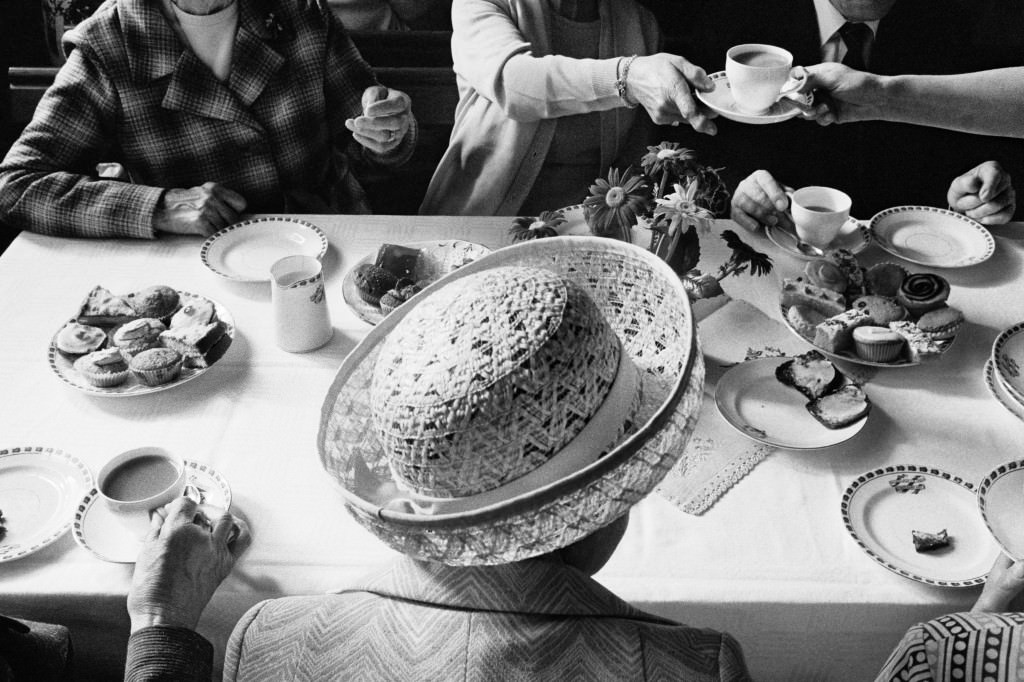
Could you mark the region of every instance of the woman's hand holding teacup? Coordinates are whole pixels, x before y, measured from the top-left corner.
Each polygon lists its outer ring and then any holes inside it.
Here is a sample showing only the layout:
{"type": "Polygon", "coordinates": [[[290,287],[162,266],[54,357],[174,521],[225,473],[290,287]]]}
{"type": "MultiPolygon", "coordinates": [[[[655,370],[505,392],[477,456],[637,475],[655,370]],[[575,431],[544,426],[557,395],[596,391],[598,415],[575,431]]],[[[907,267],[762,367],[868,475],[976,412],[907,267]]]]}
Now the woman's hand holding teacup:
{"type": "Polygon", "coordinates": [[[406,93],[381,86],[371,86],[364,91],[362,99],[363,112],[360,116],[345,120],[345,127],[353,133],[353,138],[361,145],[372,152],[383,155],[395,150],[402,142],[414,123],[411,107],[411,100],[406,93]]]}

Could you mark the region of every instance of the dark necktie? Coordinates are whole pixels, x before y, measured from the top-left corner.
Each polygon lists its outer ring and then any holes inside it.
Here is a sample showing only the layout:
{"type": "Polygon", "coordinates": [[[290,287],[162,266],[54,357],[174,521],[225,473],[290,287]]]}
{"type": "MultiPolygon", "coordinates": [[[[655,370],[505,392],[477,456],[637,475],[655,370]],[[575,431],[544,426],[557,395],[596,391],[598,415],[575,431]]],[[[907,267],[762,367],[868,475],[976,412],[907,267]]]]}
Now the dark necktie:
{"type": "Polygon", "coordinates": [[[842,63],[854,69],[862,71],[867,70],[868,61],[867,56],[873,37],[872,31],[866,24],[847,22],[838,31],[847,48],[847,52],[842,63]]]}

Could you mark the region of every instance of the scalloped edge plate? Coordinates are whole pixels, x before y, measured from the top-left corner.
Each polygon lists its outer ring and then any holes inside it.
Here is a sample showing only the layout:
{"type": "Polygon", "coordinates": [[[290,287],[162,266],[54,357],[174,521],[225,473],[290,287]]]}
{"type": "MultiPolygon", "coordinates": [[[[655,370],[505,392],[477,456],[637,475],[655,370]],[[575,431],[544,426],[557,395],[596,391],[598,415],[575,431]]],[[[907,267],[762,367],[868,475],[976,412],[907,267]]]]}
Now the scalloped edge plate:
{"type": "Polygon", "coordinates": [[[757,125],[779,123],[801,115],[802,109],[791,100],[799,99],[805,107],[810,107],[813,103],[813,97],[811,93],[788,95],[776,102],[765,114],[751,114],[740,111],[736,107],[725,71],[718,71],[707,76],[715,83],[715,89],[710,92],[695,91],[697,98],[708,107],[723,117],[737,122],[757,125]]]}
{"type": "Polygon", "coordinates": [[[281,258],[292,255],[307,255],[321,260],[327,252],[328,242],[326,235],[321,229],[308,222],[288,217],[265,217],[242,221],[229,226],[210,236],[201,246],[200,257],[204,265],[215,274],[230,280],[245,282],[270,282],[270,265],[281,258]]]}
{"type": "MultiPolygon", "coordinates": [[[[421,274],[431,283],[460,267],[491,253],[492,249],[478,243],[454,239],[413,242],[401,245],[426,251],[439,256],[439,260],[432,263],[432,268],[421,274]],[[454,257],[456,249],[462,249],[461,259],[450,263],[446,260],[445,251],[451,251],[454,257]],[[447,268],[447,272],[435,272],[441,268],[447,268]]],[[[347,271],[343,279],[342,288],[343,299],[348,306],[360,319],[374,326],[385,317],[379,307],[362,300],[354,280],[354,272],[362,265],[375,262],[377,251],[363,258],[347,271]]],[[[417,261],[417,271],[419,271],[419,261],[417,261]]]]}
{"type": "MultiPolygon", "coordinates": [[[[84,549],[100,559],[115,563],[134,563],[142,544],[144,535],[149,525],[148,514],[128,514],[115,512],[99,499],[98,490],[94,487],[78,501],[71,524],[75,541],[84,549]]],[[[230,510],[232,499],[230,486],[221,474],[207,465],[188,460],[183,460],[188,471],[187,484],[199,488],[203,496],[203,502],[200,508],[207,506],[208,517],[230,510]]]]}
{"type": "Polygon", "coordinates": [[[977,501],[983,520],[992,536],[1006,554],[1016,560],[1024,559],[1024,506],[1020,503],[1024,492],[1024,460],[1015,460],[999,466],[988,474],[978,486],[977,501]]]}
{"type": "Polygon", "coordinates": [[[892,465],[861,474],[844,491],[841,503],[841,512],[844,525],[857,545],[875,561],[900,576],[931,585],[943,587],[970,587],[983,584],[1000,549],[977,510],[976,494],[972,485],[958,477],[932,467],[909,465],[892,465]],[[921,553],[915,551],[910,530],[934,532],[947,528],[952,541],[951,548],[921,553]]]}
{"type": "Polygon", "coordinates": [[[988,230],[979,223],[959,213],[945,209],[923,206],[899,206],[882,210],[872,217],[869,226],[873,240],[884,250],[911,263],[938,268],[956,268],[972,266],[984,262],[994,254],[995,242],[988,230]]]}
{"type": "Polygon", "coordinates": [[[91,489],[95,484],[94,477],[88,467],[76,457],[58,448],[31,446],[0,449],[0,505],[6,520],[7,533],[0,543],[0,563],[22,558],[38,551],[55,541],[71,528],[76,505],[83,491],[91,489]],[[40,492],[47,493],[53,491],[55,497],[42,501],[51,503],[42,512],[46,519],[32,519],[39,526],[24,532],[18,529],[28,513],[39,515],[40,492]],[[18,491],[24,492],[22,496],[17,495],[18,491]]]}
{"type": "MultiPolygon", "coordinates": [[[[56,348],[56,337],[60,329],[52,336],[47,352],[47,360],[50,368],[54,374],[68,385],[90,395],[105,397],[126,397],[144,395],[175,388],[204,374],[219,362],[230,347],[235,335],[235,328],[233,316],[223,305],[208,297],[179,290],[179,296],[183,299],[187,297],[203,298],[212,302],[217,316],[226,326],[225,336],[228,340],[227,345],[218,349],[219,355],[207,368],[183,368],[178,379],[158,386],[146,386],[130,373],[128,379],[121,385],[107,388],[94,386],[85,381],[74,369],[73,363],[58,352],[56,348]]],[[[77,318],[70,318],[65,324],[75,322],[77,318]]]]}
{"type": "MultiPolygon", "coordinates": [[[[825,250],[847,249],[854,254],[862,252],[871,242],[871,235],[866,223],[850,216],[844,224],[837,236],[825,250]]],[[[809,256],[800,251],[796,247],[795,237],[789,231],[769,225],[765,225],[765,233],[768,239],[779,248],[789,254],[802,260],[815,260],[819,257],[809,256]],[[787,237],[781,240],[777,238],[776,231],[787,233],[787,237]]]]}
{"type": "Polygon", "coordinates": [[[1010,327],[999,334],[993,344],[990,358],[1001,386],[1012,400],[1024,411],[1024,321],[1010,327]]]}
{"type": "Polygon", "coordinates": [[[985,362],[984,375],[986,385],[991,395],[1010,413],[1022,421],[1024,421],[1024,406],[1017,404],[1005,390],[1005,385],[1002,381],[996,374],[995,367],[992,360],[990,359],[985,362]]]}

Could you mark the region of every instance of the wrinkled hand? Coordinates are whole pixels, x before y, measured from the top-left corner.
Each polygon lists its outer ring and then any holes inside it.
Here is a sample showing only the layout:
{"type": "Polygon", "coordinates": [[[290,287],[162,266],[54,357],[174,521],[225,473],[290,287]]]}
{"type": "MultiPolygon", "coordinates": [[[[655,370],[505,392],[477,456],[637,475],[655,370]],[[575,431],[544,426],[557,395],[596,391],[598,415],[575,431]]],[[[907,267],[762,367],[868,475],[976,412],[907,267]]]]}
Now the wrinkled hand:
{"type": "Polygon", "coordinates": [[[811,109],[802,113],[802,117],[815,120],[822,125],[879,119],[880,115],[880,77],[873,74],[857,71],[839,63],[828,62],[806,67],[794,67],[791,76],[804,75],[798,93],[815,92],[815,102],[811,109]]]}
{"type": "Polygon", "coordinates": [[[187,189],[169,189],[165,191],[154,212],[153,223],[155,231],[177,234],[197,234],[205,237],[237,221],[240,213],[246,208],[246,200],[241,195],[222,185],[212,182],[207,182],[200,186],[187,189]]]}
{"type": "Polygon", "coordinates": [[[362,99],[363,115],[345,120],[345,127],[352,132],[354,138],[359,144],[373,152],[383,155],[397,148],[402,142],[412,125],[411,99],[403,92],[386,88],[382,86],[371,86],[364,91],[362,99]]]}
{"type": "Polygon", "coordinates": [[[1015,562],[1009,557],[1001,553],[997,558],[990,571],[983,589],[972,609],[973,612],[1003,612],[1008,610],[1011,600],[1024,589],[1024,562],[1015,562]]]}
{"type": "Polygon", "coordinates": [[[740,182],[731,198],[731,218],[741,226],[751,231],[756,231],[761,224],[773,225],[780,224],[792,229],[792,220],[788,213],[789,199],[785,192],[787,188],[777,182],[767,170],[757,170],[740,182]]]}
{"type": "Polygon", "coordinates": [[[225,513],[212,522],[212,528],[197,523],[197,504],[189,498],[180,497],[152,515],[151,526],[137,560],[127,601],[132,632],[149,625],[170,625],[192,629],[196,627],[202,612],[217,588],[232,569],[237,558],[250,543],[248,527],[242,520],[225,513]]]}
{"type": "Polygon", "coordinates": [[[987,161],[953,180],[947,193],[948,204],[952,209],[986,225],[997,225],[1010,221],[1016,209],[1015,193],[1010,174],[1003,169],[997,161],[987,161]]]}
{"type": "Polygon", "coordinates": [[[697,131],[712,135],[716,134],[717,128],[710,119],[716,115],[699,104],[691,90],[706,92],[714,90],[714,84],[703,69],[691,63],[683,57],[664,53],[649,56],[637,57],[630,66],[626,81],[626,94],[645,108],[654,123],[660,125],[678,125],[680,121],[686,121],[697,131]]]}

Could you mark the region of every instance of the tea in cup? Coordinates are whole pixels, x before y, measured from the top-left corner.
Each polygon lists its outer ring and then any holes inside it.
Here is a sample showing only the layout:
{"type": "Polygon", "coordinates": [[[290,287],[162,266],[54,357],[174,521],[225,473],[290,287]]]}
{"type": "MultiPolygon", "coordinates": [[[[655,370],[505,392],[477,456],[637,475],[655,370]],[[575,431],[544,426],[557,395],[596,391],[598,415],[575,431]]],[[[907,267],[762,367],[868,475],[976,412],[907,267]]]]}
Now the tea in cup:
{"type": "Polygon", "coordinates": [[[796,233],[800,240],[822,249],[828,247],[838,234],[849,217],[852,200],[846,193],[833,188],[818,186],[803,187],[793,192],[789,192],[791,213],[796,233]]]}
{"type": "Polygon", "coordinates": [[[733,99],[738,109],[748,114],[761,114],[767,112],[777,101],[783,86],[787,82],[793,62],[793,54],[782,48],[765,44],[742,44],[731,47],[726,54],[726,74],[733,99]]]}
{"type": "Polygon", "coordinates": [[[187,476],[186,468],[182,459],[161,448],[155,447],[145,447],[126,451],[112,458],[101,470],[97,478],[99,494],[110,508],[117,512],[142,516],[148,523],[148,512],[167,504],[184,493],[187,476]]]}

